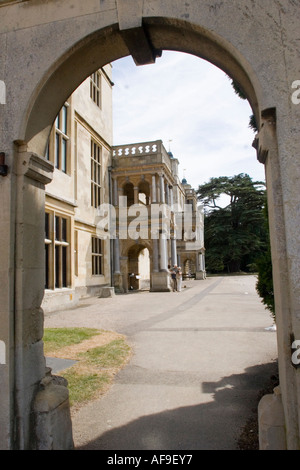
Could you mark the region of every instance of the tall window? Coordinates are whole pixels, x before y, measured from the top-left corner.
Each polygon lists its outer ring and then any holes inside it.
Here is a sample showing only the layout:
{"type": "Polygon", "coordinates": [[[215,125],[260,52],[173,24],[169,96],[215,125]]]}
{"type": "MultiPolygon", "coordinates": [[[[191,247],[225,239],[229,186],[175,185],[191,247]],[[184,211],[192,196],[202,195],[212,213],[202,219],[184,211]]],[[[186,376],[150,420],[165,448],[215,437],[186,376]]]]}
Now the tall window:
{"type": "Polygon", "coordinates": [[[50,229],[50,215],[49,213],[45,213],[45,288],[48,289],[50,288],[50,262],[51,248],[50,229]]]}
{"type": "Polygon", "coordinates": [[[91,206],[97,208],[101,203],[101,187],[102,183],[101,164],[101,148],[95,141],[91,140],[91,206]]]}
{"type": "Polygon", "coordinates": [[[54,162],[55,167],[67,174],[68,158],[68,143],[69,139],[68,132],[68,104],[66,103],[61,109],[55,121],[55,139],[54,162]]]}
{"type": "Polygon", "coordinates": [[[101,108],[101,74],[98,70],[97,72],[93,73],[90,78],[90,96],[91,98],[98,107],[101,108]]]}
{"type": "Polygon", "coordinates": [[[103,274],[102,255],[102,240],[96,237],[92,237],[92,275],[99,275],[103,274]]]}
{"type": "Polygon", "coordinates": [[[48,289],[54,289],[68,287],[69,271],[69,243],[68,228],[69,219],[53,212],[46,212],[45,219],[45,267],[46,271],[45,276],[45,287],[48,289]]]}
{"type": "Polygon", "coordinates": [[[67,287],[67,249],[69,244],[67,240],[67,219],[59,216],[55,216],[55,288],[67,287]]]}

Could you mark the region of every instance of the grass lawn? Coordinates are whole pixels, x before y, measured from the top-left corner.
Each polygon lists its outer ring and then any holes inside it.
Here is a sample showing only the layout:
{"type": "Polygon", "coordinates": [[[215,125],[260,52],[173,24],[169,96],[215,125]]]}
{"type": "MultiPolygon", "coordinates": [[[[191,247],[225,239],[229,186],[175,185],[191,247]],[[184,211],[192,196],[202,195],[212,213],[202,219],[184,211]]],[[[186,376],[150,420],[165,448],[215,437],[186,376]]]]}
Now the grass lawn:
{"type": "Polygon", "coordinates": [[[60,372],[59,375],[64,377],[68,382],[71,408],[76,409],[87,402],[103,394],[109,387],[113,380],[114,376],[129,360],[131,353],[131,347],[125,342],[125,337],[116,333],[102,330],[83,328],[46,328],[44,332],[44,350],[46,356],[68,359],[72,359],[78,361],[72,367],[60,372]]]}

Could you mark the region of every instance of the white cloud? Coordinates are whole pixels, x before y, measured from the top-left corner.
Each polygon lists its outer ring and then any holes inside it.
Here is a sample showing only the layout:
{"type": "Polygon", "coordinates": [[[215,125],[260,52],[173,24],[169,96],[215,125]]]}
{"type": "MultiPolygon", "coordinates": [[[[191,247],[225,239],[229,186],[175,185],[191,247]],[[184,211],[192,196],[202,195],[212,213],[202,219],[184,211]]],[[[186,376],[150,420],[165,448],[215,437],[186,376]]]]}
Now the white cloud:
{"type": "Polygon", "coordinates": [[[241,100],[234,92],[229,79],[222,71],[205,61],[187,54],[171,52],[163,52],[163,56],[157,60],[156,64],[136,68],[131,57],[124,58],[113,63],[113,80],[115,84],[113,91],[114,103],[114,145],[162,139],[168,151],[170,139],[172,155],[180,160],[180,176],[183,177],[183,169],[189,183],[196,188],[210,178],[224,175],[231,176],[242,172],[247,173],[255,180],[264,180],[264,167],[256,161],[256,152],[252,147],[254,132],[248,128],[251,109],[247,101],[241,100]]]}

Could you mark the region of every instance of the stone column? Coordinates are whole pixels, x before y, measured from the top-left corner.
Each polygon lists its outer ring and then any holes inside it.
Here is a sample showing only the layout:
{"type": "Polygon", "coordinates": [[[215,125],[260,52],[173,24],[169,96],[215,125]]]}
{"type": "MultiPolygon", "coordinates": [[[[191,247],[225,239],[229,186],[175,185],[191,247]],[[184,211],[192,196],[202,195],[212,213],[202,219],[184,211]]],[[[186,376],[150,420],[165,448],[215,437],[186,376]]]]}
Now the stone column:
{"type": "Polygon", "coordinates": [[[45,208],[45,185],[52,180],[53,165],[42,157],[32,153],[27,152],[25,147],[20,146],[16,158],[17,163],[16,205],[17,209],[16,216],[15,292],[15,355],[14,359],[15,381],[15,445],[19,450],[60,449],[69,449],[73,448],[72,432],[67,385],[62,381],[58,388],[49,370],[46,374],[45,360],[43,352],[43,313],[41,307],[44,291],[45,268],[44,263],[45,250],[44,243],[45,208]],[[44,439],[43,436],[52,436],[52,439],[44,439]],[[63,420],[64,426],[59,426],[63,420]]]}
{"type": "Polygon", "coordinates": [[[118,183],[117,178],[114,178],[113,181],[113,199],[114,197],[113,204],[116,206],[118,206],[118,183]]]}
{"type": "Polygon", "coordinates": [[[139,189],[138,187],[134,187],[134,204],[138,204],[139,202],[139,189]]]}
{"type": "Polygon", "coordinates": [[[204,254],[200,253],[196,253],[196,278],[197,280],[201,280],[205,279],[206,275],[205,274],[205,267],[204,258],[204,254]]]}
{"type": "Polygon", "coordinates": [[[201,271],[205,271],[205,255],[202,253],[200,253],[200,269],[201,271]]]}
{"type": "Polygon", "coordinates": [[[152,241],[153,257],[153,272],[159,272],[159,254],[158,245],[158,241],[157,239],[153,239],[152,241]]]}
{"type": "Polygon", "coordinates": [[[173,191],[173,187],[171,186],[169,187],[170,193],[170,203],[169,201],[170,205],[171,211],[173,211],[174,201],[173,191]]]}
{"type": "Polygon", "coordinates": [[[300,406],[297,402],[300,396],[299,370],[291,364],[292,353],[291,346],[293,338],[300,339],[300,322],[296,321],[295,309],[293,312],[293,297],[297,293],[292,287],[293,279],[299,280],[299,251],[294,251],[295,247],[299,247],[299,214],[291,204],[292,194],[296,191],[299,205],[299,193],[296,182],[296,170],[300,167],[291,167],[288,178],[284,179],[285,172],[288,168],[287,162],[292,154],[299,154],[299,133],[293,135],[293,140],[284,132],[285,122],[285,115],[281,116],[280,124],[281,140],[281,156],[278,152],[277,141],[276,117],[273,109],[262,111],[263,125],[258,135],[257,148],[259,161],[265,163],[268,200],[268,209],[272,258],[274,293],[275,297],[280,393],[271,400],[263,397],[259,405],[259,425],[260,445],[263,437],[265,447],[260,447],[260,451],[272,447],[272,435],[277,434],[277,446],[279,440],[280,428],[285,430],[280,449],[299,450],[299,412],[300,406]],[[290,277],[291,262],[289,248],[296,257],[292,260],[298,263],[294,276],[290,277]],[[278,408],[283,404],[284,414],[281,418],[278,408]],[[294,225],[294,233],[290,233],[289,245],[287,237],[289,231],[294,225]],[[268,443],[266,439],[266,424],[268,424],[268,443]],[[263,417],[267,418],[268,423],[264,422],[263,417]],[[288,218],[288,210],[292,211],[288,218]]]}
{"type": "Polygon", "coordinates": [[[0,291],[0,336],[1,352],[0,359],[0,386],[1,390],[0,409],[0,450],[12,450],[15,414],[14,393],[13,387],[14,381],[14,281],[15,274],[14,270],[15,220],[15,203],[12,198],[13,192],[12,188],[16,187],[16,182],[14,176],[9,169],[13,158],[6,154],[5,164],[8,164],[8,176],[0,176],[0,200],[5,202],[0,205],[0,218],[1,222],[0,227],[1,233],[0,256],[1,263],[0,270],[0,280],[2,288],[0,291]]]}
{"type": "Polygon", "coordinates": [[[201,253],[196,252],[196,257],[195,255],[196,263],[196,272],[201,270],[201,253]]]}
{"type": "Polygon", "coordinates": [[[169,206],[170,202],[169,191],[169,187],[167,183],[165,185],[165,198],[166,204],[168,204],[169,206]]]}
{"type": "Polygon", "coordinates": [[[153,250],[153,271],[151,274],[151,291],[158,292],[171,292],[171,285],[169,272],[168,268],[167,239],[161,233],[158,240],[154,238],[152,242],[153,250]]]}
{"type": "Polygon", "coordinates": [[[159,242],[160,252],[160,271],[168,271],[167,252],[167,241],[163,234],[160,234],[159,242]]]}
{"type": "Polygon", "coordinates": [[[120,292],[124,292],[123,281],[123,276],[121,272],[120,261],[120,243],[119,238],[117,238],[113,240],[113,245],[114,255],[113,260],[114,258],[114,265],[113,282],[113,286],[116,290],[120,292]]]}
{"type": "Polygon", "coordinates": [[[159,176],[160,184],[160,202],[161,204],[165,203],[165,195],[164,180],[164,176],[162,175],[159,176]]]}
{"type": "Polygon", "coordinates": [[[173,267],[176,263],[177,265],[177,253],[176,238],[171,238],[171,262],[173,267]]]}
{"type": "Polygon", "coordinates": [[[181,266],[181,258],[180,254],[177,254],[177,266],[181,266]]]}
{"type": "Polygon", "coordinates": [[[157,197],[156,190],[157,192],[156,185],[156,176],[154,175],[152,175],[152,203],[156,203],[157,201],[157,197]]]}
{"type": "Polygon", "coordinates": [[[114,239],[114,274],[120,274],[120,255],[119,242],[119,238],[115,238],[117,239],[114,239]]]}

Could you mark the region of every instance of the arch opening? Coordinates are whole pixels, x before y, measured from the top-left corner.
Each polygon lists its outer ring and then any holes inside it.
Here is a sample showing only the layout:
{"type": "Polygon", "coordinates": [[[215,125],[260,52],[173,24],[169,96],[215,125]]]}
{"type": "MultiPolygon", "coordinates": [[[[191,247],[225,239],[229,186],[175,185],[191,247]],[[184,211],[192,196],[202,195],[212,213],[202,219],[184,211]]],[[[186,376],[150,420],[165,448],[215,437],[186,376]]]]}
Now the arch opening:
{"type": "Polygon", "coordinates": [[[145,245],[141,244],[137,244],[128,249],[128,287],[129,291],[148,290],[150,289],[150,254],[149,250],[145,245]]]}
{"type": "MultiPolygon", "coordinates": [[[[127,56],[129,52],[119,33],[118,29],[115,25],[85,38],[55,64],[49,70],[32,100],[27,112],[28,118],[24,122],[22,139],[28,143],[28,150],[38,155],[44,155],[49,134],[56,115],[64,102],[82,81],[93,72],[100,67],[119,58],[127,56]],[[71,77],[70,81],[64,80],[62,85],[62,77],[71,77]]],[[[259,105],[256,91],[259,87],[255,77],[249,78],[251,74],[250,65],[244,60],[238,61],[238,52],[226,46],[225,42],[211,35],[208,31],[192,28],[185,22],[174,21],[163,19],[152,19],[148,18],[145,22],[152,43],[157,50],[172,50],[180,52],[186,52],[208,61],[219,67],[240,84],[252,107],[254,113],[259,121],[259,105]]],[[[132,272],[140,276],[141,266],[145,260],[148,267],[145,271],[145,277],[151,270],[151,254],[146,246],[136,245],[128,249],[128,277],[132,272]]],[[[139,193],[144,195],[146,205],[150,197],[150,189],[143,184],[139,184],[139,193]]],[[[124,192],[128,191],[130,201],[134,201],[134,187],[124,185],[124,192]]],[[[135,289],[141,288],[140,279],[136,277],[134,285],[129,278],[127,284],[135,289]]],[[[95,257],[100,254],[95,249],[95,257]]],[[[101,275],[101,268],[99,268],[99,275],[101,275]]]]}
{"type": "Polygon", "coordinates": [[[133,205],[134,203],[134,186],[132,183],[128,182],[123,187],[123,194],[127,201],[127,207],[129,207],[133,205]]]}
{"type": "MultiPolygon", "coordinates": [[[[39,155],[45,155],[47,142],[54,120],[65,101],[78,86],[91,74],[104,65],[131,54],[126,46],[118,29],[118,25],[112,25],[111,27],[100,30],[84,38],[49,68],[31,99],[20,133],[20,141],[26,141],[29,150],[39,155]]],[[[258,124],[260,123],[259,96],[261,91],[254,72],[241,54],[223,39],[200,27],[192,27],[188,22],[161,18],[146,18],[144,22],[150,40],[156,50],[165,50],[183,52],[194,55],[211,63],[221,69],[237,83],[249,102],[258,124]]]]}

